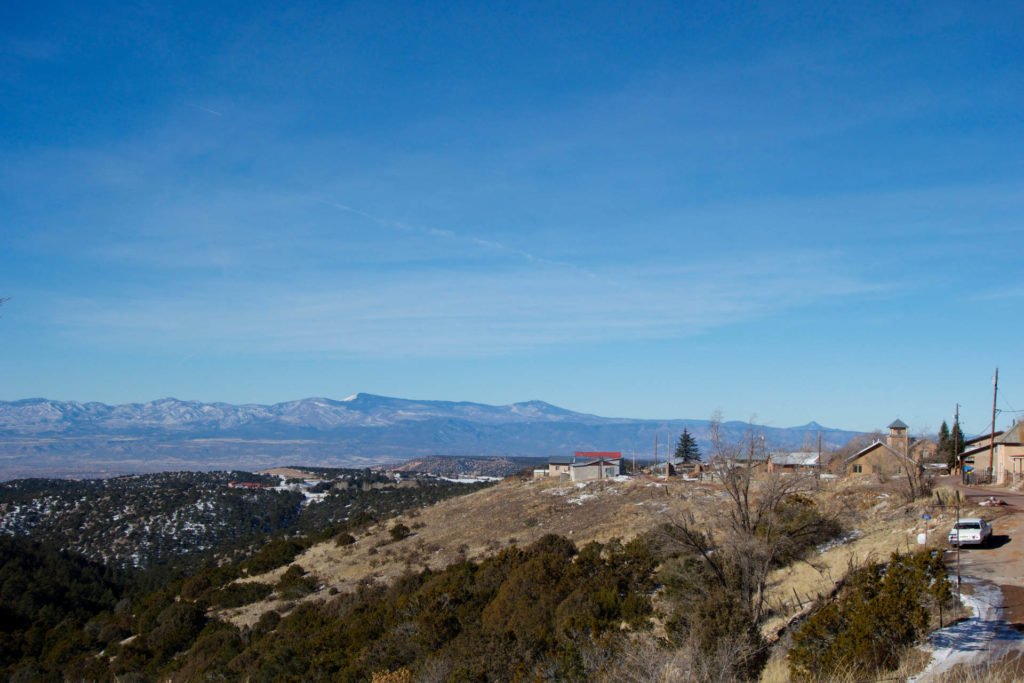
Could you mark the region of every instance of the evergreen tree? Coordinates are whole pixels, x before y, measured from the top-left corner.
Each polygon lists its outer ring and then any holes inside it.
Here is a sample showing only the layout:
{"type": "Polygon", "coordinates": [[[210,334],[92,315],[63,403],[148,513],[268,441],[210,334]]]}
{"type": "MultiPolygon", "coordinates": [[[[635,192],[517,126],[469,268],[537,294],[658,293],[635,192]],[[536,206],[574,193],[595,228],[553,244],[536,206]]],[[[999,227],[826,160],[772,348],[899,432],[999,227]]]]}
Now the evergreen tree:
{"type": "Polygon", "coordinates": [[[954,424],[952,433],[944,420],[940,427],[938,435],[938,455],[942,457],[948,464],[950,468],[955,468],[958,464],[958,455],[963,453],[965,449],[965,438],[958,424],[954,424]]]}
{"type": "Polygon", "coordinates": [[[951,442],[955,444],[954,457],[957,457],[965,451],[965,437],[958,424],[954,424],[954,426],[951,437],[951,442]]]}
{"type": "Polygon", "coordinates": [[[695,439],[689,433],[685,427],[680,436],[674,456],[679,461],[684,463],[699,462],[701,459],[700,451],[695,439]]]}
{"type": "Polygon", "coordinates": [[[938,436],[937,455],[948,464],[951,469],[956,466],[952,445],[952,441],[949,428],[945,420],[940,425],[938,436]]]}

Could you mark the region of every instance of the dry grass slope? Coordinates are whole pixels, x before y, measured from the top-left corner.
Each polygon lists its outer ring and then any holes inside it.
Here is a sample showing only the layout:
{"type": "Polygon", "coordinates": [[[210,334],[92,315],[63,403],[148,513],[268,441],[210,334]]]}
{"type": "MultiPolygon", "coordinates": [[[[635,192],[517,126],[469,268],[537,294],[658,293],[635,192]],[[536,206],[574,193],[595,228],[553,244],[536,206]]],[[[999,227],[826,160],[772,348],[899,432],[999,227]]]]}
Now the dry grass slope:
{"type": "MultiPolygon", "coordinates": [[[[590,541],[627,540],[690,512],[711,526],[727,502],[719,484],[625,478],[581,484],[543,480],[504,482],[482,491],[451,499],[372,527],[352,544],[340,547],[331,541],[314,545],[293,561],[316,576],[321,588],[303,600],[325,599],[331,593],[349,591],[362,581],[388,582],[407,571],[445,567],[464,558],[477,559],[510,544],[526,545],[549,533],[565,535],[581,546],[590,541]],[[411,536],[394,541],[389,530],[398,522],[412,529],[411,536]]],[[[829,593],[850,566],[916,545],[917,534],[923,530],[922,503],[907,505],[884,487],[838,482],[825,483],[816,495],[822,508],[833,510],[856,537],[826,549],[814,557],[773,574],[770,594],[776,616],[765,626],[769,639],[798,613],[807,610],[817,596],[829,593]]],[[[272,599],[219,613],[237,625],[253,625],[267,610],[287,611],[292,604],[272,599]]],[[[952,520],[952,511],[930,506],[929,543],[939,545],[952,520]]],[[[242,579],[276,583],[287,567],[266,574],[242,579]]]]}

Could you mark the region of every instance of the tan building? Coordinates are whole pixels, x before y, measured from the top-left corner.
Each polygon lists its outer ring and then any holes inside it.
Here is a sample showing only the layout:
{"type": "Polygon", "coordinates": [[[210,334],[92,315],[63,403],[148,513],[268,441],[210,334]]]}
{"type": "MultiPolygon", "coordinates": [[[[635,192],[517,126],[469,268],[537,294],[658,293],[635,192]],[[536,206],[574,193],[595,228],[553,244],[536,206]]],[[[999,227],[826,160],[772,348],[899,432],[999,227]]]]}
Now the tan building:
{"type": "Polygon", "coordinates": [[[966,448],[962,456],[965,463],[972,465],[976,476],[984,477],[991,466],[992,480],[997,484],[1016,482],[1024,479],[1024,422],[1016,422],[1006,431],[996,433],[994,442],[995,446],[993,451],[991,434],[973,439],[965,444],[966,448]]]}
{"type": "Polygon", "coordinates": [[[876,441],[847,459],[844,464],[844,473],[851,475],[900,476],[919,468],[920,464],[910,456],[911,445],[906,424],[898,419],[888,426],[889,432],[885,442],[876,441]]]}
{"type": "Polygon", "coordinates": [[[909,450],[909,454],[912,460],[919,463],[933,462],[938,452],[938,444],[935,440],[924,438],[911,440],[909,450]]]}
{"type": "MultiPolygon", "coordinates": [[[[990,444],[993,434],[986,434],[964,441],[964,450],[959,457],[964,466],[965,473],[970,473],[975,482],[987,481],[992,465],[990,444]]],[[[997,431],[994,435],[997,439],[1003,435],[1004,431],[997,431]]]]}
{"type": "Polygon", "coordinates": [[[540,474],[541,470],[535,471],[534,476],[546,476],[558,478],[569,478],[570,474],[571,468],[575,460],[572,456],[554,456],[549,458],[548,467],[544,474],[540,474]]]}

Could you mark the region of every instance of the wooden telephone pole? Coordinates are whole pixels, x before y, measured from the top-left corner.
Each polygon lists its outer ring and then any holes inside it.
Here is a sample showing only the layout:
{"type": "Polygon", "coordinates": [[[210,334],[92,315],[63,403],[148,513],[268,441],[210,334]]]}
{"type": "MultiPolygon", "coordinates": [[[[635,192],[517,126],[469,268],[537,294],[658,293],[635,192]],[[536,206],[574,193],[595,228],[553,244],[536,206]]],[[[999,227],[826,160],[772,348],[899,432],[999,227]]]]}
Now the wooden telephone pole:
{"type": "Polygon", "coordinates": [[[953,454],[953,461],[960,470],[961,474],[961,484],[966,484],[966,474],[959,450],[959,443],[960,437],[958,417],[959,415],[959,404],[955,404],[954,426],[952,442],[953,454]]]}
{"type": "Polygon", "coordinates": [[[822,435],[820,430],[817,435],[817,452],[816,475],[816,479],[820,480],[821,476],[822,458],[822,435]]]}
{"type": "Polygon", "coordinates": [[[995,441],[997,406],[998,378],[998,368],[996,368],[993,383],[992,421],[990,439],[989,478],[989,483],[992,483],[992,479],[995,467],[995,441]]]}
{"type": "Polygon", "coordinates": [[[669,480],[672,457],[671,442],[671,430],[668,430],[666,436],[665,479],[667,481],[669,480]]]}
{"type": "MultiPolygon", "coordinates": [[[[956,575],[957,599],[960,600],[961,596],[961,572],[960,574],[961,544],[959,541],[960,509],[960,489],[955,490],[956,512],[956,522],[954,527],[957,539],[956,550],[956,575]]],[[[963,464],[959,451],[959,404],[957,403],[955,407],[953,441],[954,461],[959,464],[961,471],[961,484],[964,483],[965,476],[963,464]]]]}
{"type": "Polygon", "coordinates": [[[654,444],[654,467],[653,471],[655,477],[656,475],[657,468],[658,462],[658,440],[659,442],[657,431],[655,431],[654,444]]]}

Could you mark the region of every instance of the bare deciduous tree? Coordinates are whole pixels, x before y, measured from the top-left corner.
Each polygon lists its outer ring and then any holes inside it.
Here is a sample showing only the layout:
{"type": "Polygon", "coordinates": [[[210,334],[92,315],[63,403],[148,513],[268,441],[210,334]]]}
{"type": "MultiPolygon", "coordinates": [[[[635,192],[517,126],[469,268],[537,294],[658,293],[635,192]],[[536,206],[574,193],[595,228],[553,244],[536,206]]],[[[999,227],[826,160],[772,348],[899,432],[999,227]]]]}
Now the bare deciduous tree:
{"type": "Polygon", "coordinates": [[[752,427],[742,443],[728,443],[723,437],[720,425],[720,414],[713,417],[710,434],[720,480],[728,503],[723,514],[701,523],[692,512],[675,520],[667,532],[674,541],[700,558],[714,584],[708,588],[724,598],[724,605],[733,605],[738,612],[737,619],[728,628],[740,628],[736,642],[731,644],[732,670],[741,679],[751,671],[750,661],[761,654],[759,628],[769,614],[767,587],[771,571],[799,556],[801,551],[832,532],[837,526],[836,521],[818,512],[808,496],[815,488],[814,475],[798,473],[766,473],[755,476],[754,462],[761,462],[765,447],[763,437],[752,427]]]}
{"type": "Polygon", "coordinates": [[[815,482],[812,476],[801,474],[769,474],[759,480],[755,480],[752,469],[743,463],[721,469],[720,476],[729,503],[723,524],[699,524],[691,512],[673,524],[678,538],[685,547],[699,554],[724,589],[737,591],[752,620],[760,624],[767,610],[766,589],[770,572],[781,559],[821,535],[822,518],[809,514],[803,521],[785,513],[786,503],[799,495],[813,491],[815,482]]]}

